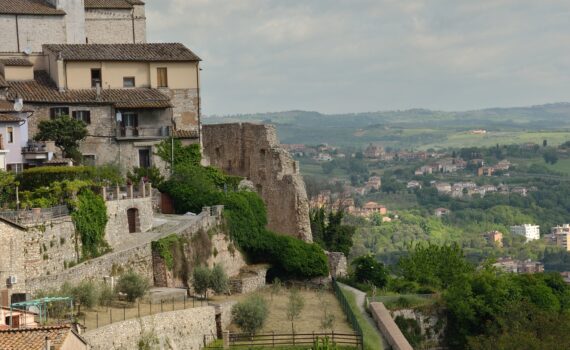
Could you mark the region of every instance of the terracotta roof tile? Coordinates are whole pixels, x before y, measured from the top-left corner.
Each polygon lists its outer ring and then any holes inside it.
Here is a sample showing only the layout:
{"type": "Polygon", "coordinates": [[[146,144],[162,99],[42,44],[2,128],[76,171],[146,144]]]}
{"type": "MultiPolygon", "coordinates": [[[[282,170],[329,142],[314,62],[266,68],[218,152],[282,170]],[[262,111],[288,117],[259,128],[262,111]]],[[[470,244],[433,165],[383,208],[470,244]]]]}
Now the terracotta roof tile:
{"type": "Polygon", "coordinates": [[[0,64],[4,65],[5,66],[33,66],[33,63],[26,59],[20,58],[8,58],[6,59],[0,59],[0,64]]]}
{"type": "Polygon", "coordinates": [[[196,130],[174,130],[173,133],[173,137],[176,138],[198,138],[199,136],[198,131],[196,130]]]}
{"type": "Polygon", "coordinates": [[[6,87],[8,86],[6,81],[3,75],[1,73],[0,76],[0,87],[6,87]]]}
{"type": "Polygon", "coordinates": [[[12,115],[4,114],[0,114],[0,123],[9,122],[18,122],[22,120],[16,116],[12,115]]]}
{"type": "Polygon", "coordinates": [[[5,350],[20,350],[24,349],[29,350],[45,350],[45,338],[47,337],[51,340],[51,345],[57,350],[59,350],[63,344],[66,338],[72,331],[70,326],[65,325],[63,326],[28,328],[16,329],[0,330],[0,349],[5,350]]]}
{"type": "Polygon", "coordinates": [[[52,52],[60,54],[64,60],[75,61],[118,61],[173,62],[173,61],[180,62],[198,61],[201,59],[181,43],[152,43],[150,44],[53,44],[43,45],[44,51],[47,49],[52,52]]]}
{"type": "Polygon", "coordinates": [[[57,9],[53,6],[43,0],[0,0],[0,14],[5,14],[38,15],[65,15],[65,12],[57,9]]]}
{"type": "Polygon", "coordinates": [[[112,105],[118,108],[146,109],[155,108],[168,108],[172,107],[169,98],[156,89],[144,88],[122,89],[102,89],[100,97],[97,99],[96,89],[74,90],[60,92],[45,71],[37,71],[35,74],[35,81],[9,82],[8,99],[15,100],[19,95],[24,101],[24,103],[77,104],[91,104],[112,105]]]}
{"type": "MultiPolygon", "coordinates": [[[[18,113],[13,110],[14,103],[11,101],[10,101],[0,100],[0,113],[18,113]]],[[[22,113],[30,112],[34,111],[32,109],[26,106],[24,106],[24,108],[22,111],[22,113]]]]}

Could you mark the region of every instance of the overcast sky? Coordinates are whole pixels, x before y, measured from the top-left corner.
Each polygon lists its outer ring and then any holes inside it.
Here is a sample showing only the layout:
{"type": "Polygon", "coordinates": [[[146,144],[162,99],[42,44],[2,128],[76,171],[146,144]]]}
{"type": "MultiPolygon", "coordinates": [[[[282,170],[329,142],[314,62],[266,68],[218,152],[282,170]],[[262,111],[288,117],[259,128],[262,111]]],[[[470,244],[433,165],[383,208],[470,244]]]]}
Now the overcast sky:
{"type": "Polygon", "coordinates": [[[357,112],[413,108],[417,107],[446,110],[463,110],[490,107],[529,105],[570,100],[570,0],[147,0],[147,28],[149,42],[182,42],[202,58],[202,92],[204,113],[210,115],[278,111],[300,109],[331,113],[357,112]]]}

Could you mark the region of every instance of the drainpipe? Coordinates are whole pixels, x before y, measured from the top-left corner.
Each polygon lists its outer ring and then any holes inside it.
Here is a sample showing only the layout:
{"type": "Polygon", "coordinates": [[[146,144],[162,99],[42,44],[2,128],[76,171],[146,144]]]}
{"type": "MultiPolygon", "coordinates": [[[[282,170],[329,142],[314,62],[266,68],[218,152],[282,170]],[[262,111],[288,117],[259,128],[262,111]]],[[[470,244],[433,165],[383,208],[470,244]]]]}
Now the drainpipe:
{"type": "Polygon", "coordinates": [[[19,16],[17,15],[15,15],[16,32],[17,40],[17,52],[20,52],[20,45],[19,28],[19,16]]]}
{"type": "Polygon", "coordinates": [[[134,5],[131,12],[132,27],[133,43],[133,44],[136,43],[135,23],[135,17],[134,12],[135,10],[134,5]]]}

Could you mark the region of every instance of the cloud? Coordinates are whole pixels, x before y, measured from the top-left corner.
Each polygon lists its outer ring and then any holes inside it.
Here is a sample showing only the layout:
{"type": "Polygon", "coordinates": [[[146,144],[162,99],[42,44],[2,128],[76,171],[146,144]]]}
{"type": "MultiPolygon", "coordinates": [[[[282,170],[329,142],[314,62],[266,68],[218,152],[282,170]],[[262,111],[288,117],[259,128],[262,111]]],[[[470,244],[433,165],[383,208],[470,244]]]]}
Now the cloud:
{"type": "Polygon", "coordinates": [[[296,109],[306,109],[332,113],[419,107],[443,109],[468,109],[495,106],[522,105],[567,100],[566,92],[570,90],[570,35],[570,3],[565,0],[536,1],[532,0],[405,0],[280,0],[147,0],[148,37],[150,41],[182,41],[203,59],[202,92],[205,114],[225,114],[296,109]]]}

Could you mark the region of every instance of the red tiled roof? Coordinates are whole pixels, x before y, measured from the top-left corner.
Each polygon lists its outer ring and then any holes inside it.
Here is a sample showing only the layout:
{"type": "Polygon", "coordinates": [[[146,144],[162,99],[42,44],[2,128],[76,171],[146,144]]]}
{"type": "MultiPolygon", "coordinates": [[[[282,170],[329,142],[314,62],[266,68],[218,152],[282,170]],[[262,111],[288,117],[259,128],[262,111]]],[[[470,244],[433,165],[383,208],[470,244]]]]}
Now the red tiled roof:
{"type": "Polygon", "coordinates": [[[198,138],[199,136],[199,134],[197,130],[174,130],[173,133],[173,137],[176,138],[198,138]]]}
{"type": "Polygon", "coordinates": [[[65,12],[63,10],[59,10],[45,1],[43,0],[0,0],[0,14],[27,15],[65,15],[65,12]]]}
{"type": "Polygon", "coordinates": [[[21,119],[13,115],[0,114],[0,123],[3,123],[8,122],[10,123],[23,121],[21,119]]]}
{"type": "MultiPolygon", "coordinates": [[[[14,103],[10,101],[0,100],[0,113],[16,113],[13,108],[14,103]]],[[[24,106],[24,108],[22,111],[22,113],[30,112],[34,111],[33,110],[24,106]]]]}
{"type": "Polygon", "coordinates": [[[69,325],[65,325],[63,326],[28,328],[16,329],[0,330],[0,349],[5,350],[20,350],[24,349],[29,350],[44,350],[45,348],[46,337],[51,341],[51,345],[57,350],[59,350],[69,335],[71,333],[83,342],[86,343],[81,337],[74,333],[69,325]]]}
{"type": "Polygon", "coordinates": [[[130,9],[134,6],[129,1],[123,0],[85,0],[84,5],[86,9],[99,9],[97,8],[106,9],[130,9]]]}
{"type": "Polygon", "coordinates": [[[8,86],[6,81],[3,75],[0,74],[0,87],[6,87],[8,86]]]}
{"type": "Polygon", "coordinates": [[[199,57],[181,43],[148,43],[146,44],[49,44],[43,45],[43,49],[59,54],[64,60],[73,61],[123,61],[146,62],[189,62],[200,61],[199,57]]]}
{"type": "Polygon", "coordinates": [[[33,66],[33,63],[26,59],[20,58],[8,58],[4,59],[0,59],[0,64],[6,66],[33,66]]]}
{"type": "Polygon", "coordinates": [[[144,88],[120,89],[102,89],[100,97],[97,98],[96,89],[74,90],[60,92],[45,71],[37,71],[35,74],[35,81],[9,82],[8,99],[14,100],[19,96],[27,103],[70,104],[91,104],[112,105],[117,108],[134,109],[169,108],[172,106],[168,97],[156,89],[144,88]]]}

